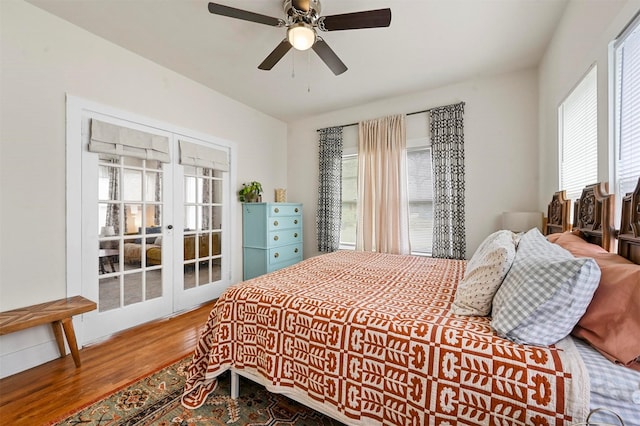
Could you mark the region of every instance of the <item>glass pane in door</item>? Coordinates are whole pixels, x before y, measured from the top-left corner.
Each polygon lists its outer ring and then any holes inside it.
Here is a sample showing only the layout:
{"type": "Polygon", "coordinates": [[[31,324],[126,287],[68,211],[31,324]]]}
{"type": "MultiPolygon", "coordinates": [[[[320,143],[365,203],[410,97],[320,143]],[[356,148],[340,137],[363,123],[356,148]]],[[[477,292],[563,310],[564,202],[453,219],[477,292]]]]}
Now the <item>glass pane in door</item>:
{"type": "Polygon", "coordinates": [[[157,298],[162,296],[162,227],[163,217],[162,182],[162,166],[160,162],[122,157],[115,159],[108,156],[99,156],[99,204],[98,208],[99,220],[99,276],[98,309],[102,312],[111,310],[157,298]]]}
{"type": "Polygon", "coordinates": [[[184,289],[191,289],[207,285],[221,280],[221,264],[222,204],[222,173],[213,169],[198,167],[184,167],[184,184],[185,194],[184,217],[185,231],[183,243],[184,289]]]}

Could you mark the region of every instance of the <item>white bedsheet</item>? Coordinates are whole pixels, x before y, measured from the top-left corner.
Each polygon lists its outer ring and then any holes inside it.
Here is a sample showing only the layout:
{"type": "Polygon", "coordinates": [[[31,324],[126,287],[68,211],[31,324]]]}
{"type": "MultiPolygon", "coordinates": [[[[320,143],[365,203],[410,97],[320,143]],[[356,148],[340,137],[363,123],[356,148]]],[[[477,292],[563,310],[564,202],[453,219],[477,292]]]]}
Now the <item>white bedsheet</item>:
{"type": "MultiPolygon", "coordinates": [[[[614,411],[624,420],[626,426],[640,426],[640,372],[631,369],[611,362],[585,342],[576,338],[572,338],[583,360],[589,375],[591,391],[590,409],[604,408],[614,411]]],[[[590,420],[597,422],[605,422],[615,425],[620,423],[614,416],[602,412],[593,415],[590,420]]]]}

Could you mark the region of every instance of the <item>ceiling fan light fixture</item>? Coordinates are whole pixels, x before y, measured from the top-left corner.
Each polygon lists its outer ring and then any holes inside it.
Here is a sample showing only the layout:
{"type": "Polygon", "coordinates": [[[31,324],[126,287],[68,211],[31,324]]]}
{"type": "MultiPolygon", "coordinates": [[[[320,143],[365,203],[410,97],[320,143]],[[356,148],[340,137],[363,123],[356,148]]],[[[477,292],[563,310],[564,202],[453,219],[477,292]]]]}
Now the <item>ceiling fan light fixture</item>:
{"type": "Polygon", "coordinates": [[[316,33],[312,26],[303,22],[299,22],[289,27],[287,31],[287,37],[289,42],[295,49],[303,51],[308,49],[312,47],[316,40],[316,33]]]}

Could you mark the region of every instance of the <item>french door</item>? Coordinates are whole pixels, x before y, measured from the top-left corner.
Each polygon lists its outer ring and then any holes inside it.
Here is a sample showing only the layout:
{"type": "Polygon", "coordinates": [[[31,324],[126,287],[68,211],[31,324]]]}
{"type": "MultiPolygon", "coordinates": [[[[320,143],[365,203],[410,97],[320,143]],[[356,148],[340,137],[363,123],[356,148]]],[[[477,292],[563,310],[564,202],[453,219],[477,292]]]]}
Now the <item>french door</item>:
{"type": "Polygon", "coordinates": [[[229,285],[229,280],[224,278],[229,276],[228,256],[223,255],[223,248],[228,239],[227,223],[229,223],[228,210],[230,195],[228,189],[226,172],[207,167],[183,165],[176,170],[174,181],[179,185],[174,192],[174,199],[179,199],[175,206],[181,206],[174,214],[175,222],[181,224],[181,232],[176,232],[175,243],[182,253],[174,255],[175,262],[174,277],[174,310],[183,310],[220,295],[222,290],[229,285]]]}
{"type": "MultiPolygon", "coordinates": [[[[230,185],[228,170],[198,165],[181,164],[179,144],[186,136],[138,123],[90,112],[82,115],[81,194],[81,231],[80,236],[81,294],[97,302],[98,310],[84,315],[82,326],[81,343],[90,342],[142,323],[193,307],[219,296],[231,282],[228,241],[230,185]],[[168,161],[112,153],[92,152],[90,146],[92,120],[103,120],[112,125],[164,138],[168,141],[168,161]]],[[[194,138],[187,138],[192,145],[208,150],[212,143],[194,138]]],[[[217,152],[226,152],[225,146],[216,146],[217,152]]]]}

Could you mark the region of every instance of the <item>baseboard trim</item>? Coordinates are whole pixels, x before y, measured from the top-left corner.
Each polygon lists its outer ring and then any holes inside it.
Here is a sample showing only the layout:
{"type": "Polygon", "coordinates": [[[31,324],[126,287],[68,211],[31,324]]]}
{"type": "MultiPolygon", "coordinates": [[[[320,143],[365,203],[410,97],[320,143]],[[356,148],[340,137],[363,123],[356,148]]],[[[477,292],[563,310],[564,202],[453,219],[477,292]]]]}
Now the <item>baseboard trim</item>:
{"type": "Polygon", "coordinates": [[[13,352],[0,355],[0,379],[13,375],[53,360],[60,357],[55,340],[48,341],[13,352]]]}

